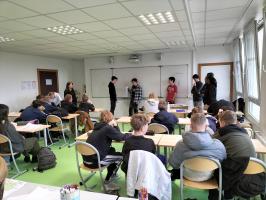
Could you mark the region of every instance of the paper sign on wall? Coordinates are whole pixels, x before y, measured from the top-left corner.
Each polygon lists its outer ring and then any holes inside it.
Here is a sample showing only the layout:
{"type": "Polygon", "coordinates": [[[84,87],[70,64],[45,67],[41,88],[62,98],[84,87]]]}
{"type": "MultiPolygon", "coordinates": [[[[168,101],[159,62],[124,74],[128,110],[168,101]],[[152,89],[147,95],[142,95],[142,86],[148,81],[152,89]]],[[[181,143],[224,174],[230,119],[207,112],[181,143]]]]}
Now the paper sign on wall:
{"type": "Polygon", "coordinates": [[[36,81],[21,81],[21,90],[35,90],[37,88],[37,84],[36,81]]]}
{"type": "Polygon", "coordinates": [[[46,86],[51,85],[52,85],[52,79],[45,79],[45,82],[46,86]]]}

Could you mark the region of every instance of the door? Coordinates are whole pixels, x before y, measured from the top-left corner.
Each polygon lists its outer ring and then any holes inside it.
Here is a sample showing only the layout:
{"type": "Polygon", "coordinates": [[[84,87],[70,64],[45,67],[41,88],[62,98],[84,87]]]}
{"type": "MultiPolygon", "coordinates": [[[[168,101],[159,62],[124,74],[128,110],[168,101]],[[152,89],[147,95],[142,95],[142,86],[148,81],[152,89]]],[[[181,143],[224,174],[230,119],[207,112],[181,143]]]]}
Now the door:
{"type": "Polygon", "coordinates": [[[37,69],[38,78],[39,94],[46,95],[50,92],[58,92],[58,72],[57,70],[41,69],[37,69]]]}
{"type": "Polygon", "coordinates": [[[225,62],[221,63],[211,63],[199,64],[198,67],[199,75],[202,82],[204,83],[204,80],[207,74],[207,73],[212,72],[217,81],[217,100],[226,99],[224,100],[230,101],[232,100],[233,90],[233,81],[232,77],[233,63],[231,62],[225,62]]]}

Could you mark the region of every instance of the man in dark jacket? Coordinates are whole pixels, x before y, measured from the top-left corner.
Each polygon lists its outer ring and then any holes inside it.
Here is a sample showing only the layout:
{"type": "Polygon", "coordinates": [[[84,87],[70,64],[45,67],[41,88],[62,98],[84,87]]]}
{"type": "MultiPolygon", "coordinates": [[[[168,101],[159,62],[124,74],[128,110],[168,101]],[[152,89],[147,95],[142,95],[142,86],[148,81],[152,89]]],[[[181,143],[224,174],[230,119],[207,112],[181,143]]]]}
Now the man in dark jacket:
{"type": "MultiPolygon", "coordinates": [[[[109,166],[107,168],[108,171],[105,179],[105,183],[107,190],[118,190],[119,188],[118,186],[112,183],[112,178],[116,176],[116,173],[120,166],[123,158],[122,154],[120,152],[116,152],[114,148],[110,146],[112,145],[112,140],[119,141],[124,141],[130,135],[121,133],[115,121],[111,112],[107,111],[102,111],[100,118],[100,122],[95,124],[93,132],[87,140],[87,142],[95,147],[98,151],[100,156],[101,165],[109,166]]],[[[89,156],[83,156],[83,161],[85,165],[91,168],[98,168],[97,155],[91,155],[89,156]]]]}
{"type": "Polygon", "coordinates": [[[201,91],[203,87],[203,83],[199,80],[199,78],[198,74],[194,74],[192,77],[194,82],[193,81],[193,86],[191,92],[193,96],[193,103],[194,107],[202,107],[203,105],[203,98],[202,93],[201,91]]]}
{"type": "Polygon", "coordinates": [[[45,123],[46,121],[47,114],[46,114],[43,112],[45,109],[42,102],[38,100],[34,100],[32,103],[32,105],[24,109],[20,116],[23,121],[29,121],[38,119],[40,123],[45,123]]]}
{"type": "MultiPolygon", "coordinates": [[[[248,135],[244,128],[240,128],[237,124],[237,116],[235,112],[229,110],[222,112],[219,116],[220,130],[219,128],[218,133],[215,137],[221,141],[224,145],[226,149],[227,155],[227,159],[222,162],[223,180],[222,180],[225,199],[231,199],[235,196],[241,196],[247,198],[257,195],[264,192],[265,186],[265,175],[264,173],[252,175],[245,175],[243,174],[248,164],[250,157],[256,157],[255,150],[251,140],[248,135]]],[[[217,195],[216,191],[211,191],[210,194],[209,199],[217,199],[217,195]]]]}
{"type": "Polygon", "coordinates": [[[234,107],[233,103],[232,103],[229,101],[222,99],[213,103],[209,106],[207,112],[214,116],[216,116],[218,113],[220,108],[221,110],[223,107],[232,108],[229,110],[231,110],[235,111],[235,107],[234,107]]]}
{"type": "Polygon", "coordinates": [[[174,114],[167,112],[167,105],[165,101],[161,100],[159,103],[158,107],[159,111],[160,112],[156,113],[151,121],[151,123],[158,123],[163,125],[167,127],[169,131],[169,133],[172,133],[174,130],[176,123],[177,125],[178,120],[176,116],[174,114]]]}
{"type": "Polygon", "coordinates": [[[110,106],[110,111],[114,116],[114,112],[116,105],[117,98],[115,85],[118,79],[116,76],[112,76],[111,80],[108,86],[109,90],[110,100],[111,108],[110,106]]]}

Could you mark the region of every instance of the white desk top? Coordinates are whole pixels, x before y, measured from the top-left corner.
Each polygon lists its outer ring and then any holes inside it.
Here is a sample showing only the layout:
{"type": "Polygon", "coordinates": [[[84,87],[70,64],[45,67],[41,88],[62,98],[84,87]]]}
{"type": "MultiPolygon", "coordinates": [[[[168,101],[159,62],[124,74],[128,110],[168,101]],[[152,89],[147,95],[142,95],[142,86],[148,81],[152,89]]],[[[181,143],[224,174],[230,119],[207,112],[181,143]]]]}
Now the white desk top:
{"type": "Polygon", "coordinates": [[[25,125],[21,126],[17,126],[14,122],[13,124],[18,132],[28,132],[33,133],[44,130],[45,129],[50,127],[50,125],[37,124],[33,124],[29,123],[25,125]]]}
{"type": "Polygon", "coordinates": [[[117,200],[137,200],[139,199],[125,197],[119,197],[119,199],[117,200]]]}
{"type": "MultiPolygon", "coordinates": [[[[3,200],[27,200],[31,197],[32,197],[33,192],[40,191],[44,193],[45,194],[42,194],[38,193],[38,200],[47,200],[47,196],[49,193],[49,200],[59,200],[60,198],[60,191],[59,193],[60,188],[52,186],[37,184],[10,179],[6,179],[4,196],[3,200]]],[[[80,200],[84,200],[88,199],[93,200],[116,200],[118,197],[115,195],[110,195],[101,193],[82,191],[80,191],[80,200]]]]}

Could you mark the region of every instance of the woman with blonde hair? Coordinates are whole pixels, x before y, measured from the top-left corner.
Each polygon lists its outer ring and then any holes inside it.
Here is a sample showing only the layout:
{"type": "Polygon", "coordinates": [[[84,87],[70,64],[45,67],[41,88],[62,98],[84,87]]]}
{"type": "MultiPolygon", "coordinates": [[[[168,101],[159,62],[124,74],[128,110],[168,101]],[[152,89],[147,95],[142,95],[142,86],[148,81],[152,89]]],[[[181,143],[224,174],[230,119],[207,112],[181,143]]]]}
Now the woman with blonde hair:
{"type": "Polygon", "coordinates": [[[153,92],[151,93],[150,93],[148,98],[144,103],[144,109],[145,113],[153,113],[157,114],[155,113],[159,112],[158,106],[159,102],[159,100],[155,95],[153,92]]]}
{"type": "MultiPolygon", "coordinates": [[[[112,179],[116,177],[116,173],[120,167],[123,157],[120,152],[116,152],[115,148],[111,147],[112,142],[113,140],[118,141],[124,141],[130,135],[121,133],[114,118],[112,113],[108,110],[101,112],[100,117],[100,122],[95,124],[94,128],[91,134],[88,138],[86,142],[94,146],[98,151],[100,155],[100,164],[104,166],[108,166],[107,169],[108,171],[104,182],[107,190],[117,190],[120,188],[116,184],[112,183],[112,179]]],[[[85,166],[92,168],[98,168],[97,155],[91,155],[89,156],[83,156],[83,161],[85,166]]]]}

